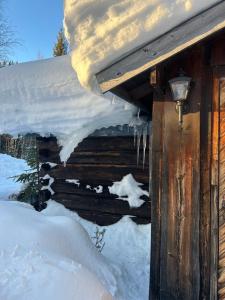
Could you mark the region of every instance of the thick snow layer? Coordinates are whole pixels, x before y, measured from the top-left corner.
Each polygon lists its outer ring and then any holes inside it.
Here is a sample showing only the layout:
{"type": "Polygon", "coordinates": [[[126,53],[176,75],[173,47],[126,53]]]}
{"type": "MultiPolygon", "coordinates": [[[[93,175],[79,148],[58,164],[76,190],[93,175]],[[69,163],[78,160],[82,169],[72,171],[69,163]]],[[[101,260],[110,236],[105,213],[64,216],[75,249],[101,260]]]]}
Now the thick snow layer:
{"type": "Polygon", "coordinates": [[[92,223],[82,219],[76,214],[68,210],[62,205],[50,200],[46,209],[42,213],[49,216],[68,216],[76,220],[84,226],[90,237],[95,237],[96,227],[101,231],[105,228],[104,241],[105,245],[103,249],[102,253],[107,259],[110,264],[114,269],[114,273],[117,279],[118,289],[114,297],[117,300],[148,300],[150,263],[150,243],[151,225],[137,225],[128,217],[123,217],[120,221],[113,225],[105,227],[101,227],[97,226],[92,223]]]}
{"type": "Polygon", "coordinates": [[[220,1],[218,0],[121,0],[65,0],[64,21],[65,32],[70,44],[72,51],[72,64],[78,75],[79,80],[83,86],[96,88],[96,80],[94,75],[114,62],[119,60],[123,55],[145,44],[209,7],[220,1]]]}
{"type": "Polygon", "coordinates": [[[61,153],[61,160],[66,161],[70,154],[80,141],[97,129],[104,127],[129,123],[133,115],[134,107],[119,99],[113,105],[110,93],[107,98],[91,94],[82,88],[71,65],[71,60],[70,56],[63,56],[51,59],[20,64],[0,69],[0,102],[1,106],[0,117],[0,133],[9,133],[14,135],[20,133],[35,132],[43,135],[54,134],[58,137],[60,143],[63,147],[61,153]]]}
{"type": "Polygon", "coordinates": [[[108,187],[111,194],[115,194],[119,196],[119,199],[126,201],[129,203],[130,207],[140,207],[144,202],[145,201],[139,198],[144,195],[146,196],[150,196],[148,192],[141,189],[142,183],[138,183],[133,177],[132,174],[127,174],[129,175],[124,176],[121,181],[117,182],[114,182],[112,186],[108,187]]]}
{"type": "Polygon", "coordinates": [[[70,217],[62,216],[49,216],[36,212],[29,206],[21,203],[8,201],[0,201],[0,299],[9,300],[14,300],[18,299],[23,300],[31,299],[54,300],[61,300],[65,299],[70,300],[113,300],[112,294],[117,291],[117,285],[116,280],[110,269],[105,259],[96,249],[92,243],[87,233],[80,224],[70,217]]]}
{"type": "Polygon", "coordinates": [[[29,167],[25,161],[25,160],[15,158],[5,154],[0,154],[0,200],[6,200],[13,194],[18,194],[22,188],[22,184],[15,181],[12,177],[24,173],[24,171],[29,169],[29,167]]]}

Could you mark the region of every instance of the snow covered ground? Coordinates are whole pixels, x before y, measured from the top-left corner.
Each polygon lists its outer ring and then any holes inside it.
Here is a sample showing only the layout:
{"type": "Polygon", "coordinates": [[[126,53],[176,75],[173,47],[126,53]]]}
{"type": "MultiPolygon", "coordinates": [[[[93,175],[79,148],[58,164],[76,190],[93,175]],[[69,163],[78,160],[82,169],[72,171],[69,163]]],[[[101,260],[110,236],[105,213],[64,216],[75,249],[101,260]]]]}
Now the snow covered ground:
{"type": "Polygon", "coordinates": [[[96,225],[82,219],[76,214],[66,209],[62,205],[50,200],[46,209],[40,213],[34,211],[30,205],[12,201],[4,201],[4,189],[6,198],[10,191],[15,192],[19,187],[13,187],[12,181],[7,181],[7,177],[24,170],[25,163],[4,155],[0,155],[1,168],[0,179],[2,183],[0,192],[2,196],[0,203],[0,299],[9,300],[31,300],[108,300],[112,299],[119,300],[148,300],[149,271],[150,225],[137,226],[127,216],[116,224],[106,227],[104,238],[105,245],[101,255],[96,249],[92,241],[96,231],[96,225]],[[7,166],[8,172],[3,172],[4,166],[7,166]]]}
{"type": "Polygon", "coordinates": [[[8,133],[14,135],[21,133],[29,133],[33,132],[48,136],[50,133],[56,135],[63,148],[60,155],[63,162],[67,160],[74,148],[86,137],[97,129],[117,125],[129,124],[136,109],[130,104],[109,93],[106,97],[95,95],[85,90],[79,83],[76,75],[71,65],[71,57],[66,55],[60,57],[44,60],[18,64],[0,69],[0,99],[1,103],[0,120],[0,133],[8,133]]]}
{"type": "Polygon", "coordinates": [[[115,295],[116,300],[148,300],[149,284],[150,258],[150,235],[151,225],[136,225],[129,217],[125,217],[115,224],[105,227],[99,227],[79,217],[78,215],[66,209],[60,204],[53,201],[49,201],[48,206],[42,213],[49,216],[68,216],[78,221],[86,230],[89,234],[90,237],[94,237],[97,227],[101,230],[106,229],[104,237],[105,245],[103,249],[102,254],[107,258],[108,264],[114,266],[114,272],[117,283],[117,287],[118,289],[115,295]]]}
{"type": "Polygon", "coordinates": [[[70,43],[72,51],[72,63],[75,70],[82,85],[94,89],[98,88],[94,75],[108,66],[117,61],[124,55],[147,43],[204,10],[220,1],[218,0],[119,0],[98,0],[65,0],[64,21],[66,35],[70,43]]]}

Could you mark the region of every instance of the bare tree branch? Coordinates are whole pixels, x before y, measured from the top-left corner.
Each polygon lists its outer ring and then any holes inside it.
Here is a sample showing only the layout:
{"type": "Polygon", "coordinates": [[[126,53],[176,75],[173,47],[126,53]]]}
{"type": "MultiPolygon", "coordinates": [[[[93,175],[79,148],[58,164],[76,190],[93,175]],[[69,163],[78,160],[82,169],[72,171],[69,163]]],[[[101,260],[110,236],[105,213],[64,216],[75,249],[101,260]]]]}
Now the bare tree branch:
{"type": "Polygon", "coordinates": [[[0,61],[6,59],[8,55],[10,50],[14,45],[18,43],[15,39],[14,33],[8,24],[7,20],[4,18],[3,13],[3,0],[0,0],[0,61]]]}

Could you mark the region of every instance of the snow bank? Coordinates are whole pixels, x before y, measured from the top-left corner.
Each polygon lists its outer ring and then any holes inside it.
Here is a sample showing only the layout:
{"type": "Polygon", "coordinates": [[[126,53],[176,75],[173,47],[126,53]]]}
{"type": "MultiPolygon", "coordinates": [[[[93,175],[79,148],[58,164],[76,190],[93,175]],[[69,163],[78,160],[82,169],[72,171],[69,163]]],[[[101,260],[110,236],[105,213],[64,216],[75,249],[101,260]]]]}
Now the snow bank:
{"type": "Polygon", "coordinates": [[[0,69],[0,101],[1,105],[0,120],[0,133],[9,133],[14,135],[20,133],[35,132],[44,135],[53,134],[57,136],[61,145],[63,146],[61,153],[61,160],[66,161],[75,147],[87,136],[97,129],[117,125],[128,124],[132,118],[134,107],[119,99],[113,105],[112,95],[108,94],[109,98],[105,98],[91,94],[82,88],[71,65],[71,60],[70,56],[63,56],[51,59],[20,64],[0,69]]]}
{"type": "Polygon", "coordinates": [[[128,217],[123,217],[118,223],[105,227],[100,227],[79,217],[76,213],[70,211],[60,204],[50,200],[46,209],[42,211],[43,214],[49,216],[67,216],[76,220],[84,227],[89,234],[90,237],[94,237],[97,228],[102,231],[104,228],[106,231],[104,237],[105,245],[103,249],[102,254],[106,257],[108,262],[113,266],[114,272],[117,279],[118,288],[114,298],[117,300],[148,300],[150,264],[150,243],[151,225],[137,225],[128,217]]]}
{"type": "Polygon", "coordinates": [[[120,58],[125,54],[145,44],[166,32],[181,23],[220,1],[218,0],[206,0],[202,1],[190,0],[97,0],[65,0],[64,21],[65,33],[72,49],[72,63],[75,70],[82,85],[96,90],[96,80],[94,75],[120,58]]]}
{"type": "Polygon", "coordinates": [[[25,300],[29,299],[36,300],[40,299],[45,300],[61,300],[65,299],[70,300],[113,300],[112,295],[116,293],[117,287],[116,280],[107,264],[106,260],[102,255],[97,252],[88,235],[81,225],[72,218],[64,216],[49,216],[36,212],[29,205],[16,202],[6,201],[0,201],[0,299],[9,300],[25,300]]]}
{"type": "Polygon", "coordinates": [[[0,200],[6,200],[13,194],[18,194],[22,188],[22,184],[18,182],[15,182],[11,177],[24,173],[24,171],[29,169],[29,167],[24,159],[17,159],[8,155],[4,154],[0,154],[0,200]]]}
{"type": "Polygon", "coordinates": [[[140,207],[144,202],[145,201],[139,198],[144,195],[146,196],[150,196],[148,192],[143,190],[139,187],[143,185],[144,184],[138,182],[133,178],[132,174],[127,174],[129,175],[124,176],[121,181],[117,182],[114,182],[112,186],[108,187],[111,194],[115,194],[118,195],[119,199],[123,200],[128,202],[130,207],[140,207]]]}

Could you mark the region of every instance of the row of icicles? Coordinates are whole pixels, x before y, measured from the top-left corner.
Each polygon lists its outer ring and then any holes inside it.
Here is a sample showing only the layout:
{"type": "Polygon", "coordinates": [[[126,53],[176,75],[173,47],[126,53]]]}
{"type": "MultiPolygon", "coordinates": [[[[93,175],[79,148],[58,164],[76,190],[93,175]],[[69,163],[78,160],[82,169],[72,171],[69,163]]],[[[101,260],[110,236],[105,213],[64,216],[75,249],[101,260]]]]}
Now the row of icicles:
{"type": "Polygon", "coordinates": [[[137,115],[132,121],[129,125],[129,126],[133,128],[134,134],[134,146],[138,147],[137,148],[137,165],[139,165],[140,153],[140,149],[141,141],[142,139],[143,147],[143,169],[145,165],[146,153],[147,143],[147,139],[149,131],[149,122],[147,116],[141,116],[140,118],[140,110],[139,110],[137,115]]]}
{"type": "MultiPolygon", "coordinates": [[[[129,127],[131,127],[133,128],[134,136],[134,146],[137,147],[137,166],[139,165],[140,153],[140,148],[141,140],[142,138],[143,146],[143,168],[144,170],[146,155],[147,139],[149,131],[149,124],[150,124],[147,116],[140,116],[140,109],[139,109],[136,117],[133,118],[129,125],[129,127]]],[[[113,96],[110,103],[115,104],[117,98],[114,94],[113,96]]]]}

